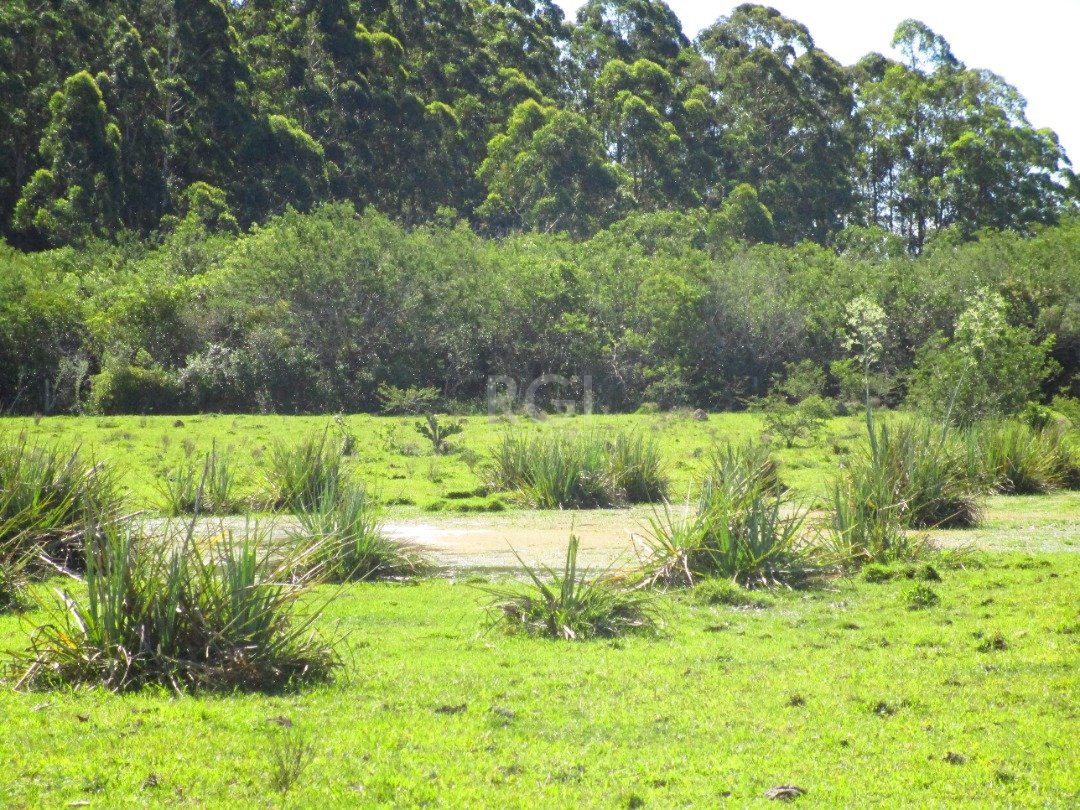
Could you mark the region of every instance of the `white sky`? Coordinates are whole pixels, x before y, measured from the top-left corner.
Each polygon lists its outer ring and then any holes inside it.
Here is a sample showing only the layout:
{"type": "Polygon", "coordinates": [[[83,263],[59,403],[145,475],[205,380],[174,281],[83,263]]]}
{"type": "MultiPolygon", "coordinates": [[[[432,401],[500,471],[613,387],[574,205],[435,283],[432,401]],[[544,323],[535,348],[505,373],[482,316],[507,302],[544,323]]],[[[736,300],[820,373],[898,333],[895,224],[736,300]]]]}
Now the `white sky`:
{"type": "MultiPolygon", "coordinates": [[[[1076,168],[1080,165],[1080,52],[1074,41],[1080,34],[1080,0],[1025,0],[1021,3],[990,0],[810,0],[760,0],[807,26],[817,45],[843,64],[852,64],[868,52],[876,51],[890,55],[889,42],[898,23],[907,18],[919,19],[948,41],[955,55],[970,67],[991,69],[1013,85],[1028,99],[1027,116],[1034,126],[1055,129],[1076,168]]],[[[693,39],[701,29],[732,10],[739,2],[696,0],[666,0],[682,21],[686,35],[693,39]]],[[[556,0],[572,21],[584,0],[556,0]]]]}

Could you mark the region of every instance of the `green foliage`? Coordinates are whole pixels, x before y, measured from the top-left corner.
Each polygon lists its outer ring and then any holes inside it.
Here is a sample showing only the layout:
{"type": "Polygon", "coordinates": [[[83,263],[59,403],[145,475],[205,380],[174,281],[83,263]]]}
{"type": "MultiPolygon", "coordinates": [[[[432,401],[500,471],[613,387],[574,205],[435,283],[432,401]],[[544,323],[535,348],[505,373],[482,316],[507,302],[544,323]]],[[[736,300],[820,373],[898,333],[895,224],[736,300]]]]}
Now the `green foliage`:
{"type": "Polygon", "coordinates": [[[178,411],[179,384],[174,374],[154,362],[143,349],[129,362],[115,356],[107,359],[104,369],[90,379],[91,391],[86,407],[89,412],[100,414],[135,413],[169,413],[178,411]]]}
{"type": "Polygon", "coordinates": [[[759,594],[751,592],[728,580],[722,579],[712,579],[698,583],[693,592],[694,600],[701,604],[708,605],[722,605],[735,608],[756,609],[770,607],[773,603],[759,594]]]}
{"type": "MultiPolygon", "coordinates": [[[[36,549],[33,543],[24,542],[20,535],[10,530],[4,524],[0,524],[0,614],[8,611],[21,609],[28,606],[27,589],[32,571],[36,549]]],[[[21,522],[18,516],[8,519],[17,524],[21,522]]]]}
{"type": "Polygon", "coordinates": [[[862,570],[862,575],[864,580],[871,583],[880,583],[889,581],[895,577],[896,573],[894,569],[882,564],[875,563],[871,563],[864,566],[862,570]]]}
{"type": "Polygon", "coordinates": [[[667,497],[669,482],[664,459],[659,443],[656,439],[642,432],[618,432],[609,443],[608,466],[613,486],[621,498],[631,504],[660,502],[667,497]]]}
{"type": "Polygon", "coordinates": [[[382,382],[378,387],[378,398],[381,411],[387,414],[404,414],[411,415],[429,411],[438,399],[438,391],[433,387],[414,387],[400,388],[382,382]]]}
{"type": "Polygon", "coordinates": [[[824,529],[822,544],[837,564],[846,568],[917,559],[930,549],[928,540],[907,530],[904,521],[904,504],[887,469],[882,466],[868,465],[843,474],[834,485],[830,506],[829,520],[824,529]]]}
{"type": "Polygon", "coordinates": [[[730,240],[744,241],[751,244],[775,242],[776,237],[772,214],[759,200],[756,190],[749,184],[743,183],[736,186],[725,199],[721,207],[710,219],[708,225],[709,241],[715,245],[730,240]]]}
{"type": "Polygon", "coordinates": [[[87,538],[86,596],[58,591],[56,602],[48,606],[48,621],[35,629],[29,649],[20,656],[26,668],[20,683],[40,687],[97,686],[118,691],[156,685],[175,690],[275,690],[327,679],[338,663],[332,648],[310,630],[325,604],[301,612],[300,599],[307,593],[313,577],[296,575],[311,548],[285,554],[268,549],[266,533],[251,525],[240,536],[223,529],[207,549],[195,541],[189,528],[182,536],[147,537],[130,527],[103,527],[87,538]]]}
{"type": "MultiPolygon", "coordinates": [[[[1072,426],[1072,420],[1067,416],[1051,407],[1028,401],[1020,415],[1021,420],[1034,430],[1039,431],[1053,429],[1065,432],[1072,426]]],[[[1058,397],[1054,399],[1060,400],[1062,398],[1058,397]]]]}
{"type": "MultiPolygon", "coordinates": [[[[1051,403],[1052,409],[1063,416],[1068,420],[1070,427],[1080,429],[1080,399],[1061,395],[1056,395],[1051,403]]],[[[1037,427],[1040,425],[1032,425],[1037,427]]]]}
{"type": "Polygon", "coordinates": [[[459,422],[440,422],[437,416],[433,413],[426,413],[424,421],[416,422],[415,427],[418,433],[430,442],[433,452],[437,455],[449,453],[453,448],[449,441],[452,436],[460,434],[464,430],[464,426],[459,422]]]}
{"type": "Polygon", "coordinates": [[[975,525],[979,521],[978,481],[971,478],[962,446],[946,429],[927,421],[904,419],[871,427],[868,445],[854,459],[843,475],[835,499],[837,531],[845,531],[854,523],[873,527],[867,549],[882,547],[888,556],[888,545],[895,537],[891,525],[894,521],[905,528],[966,527],[975,525]]]}
{"type": "Polygon", "coordinates": [[[958,319],[951,342],[939,335],[929,341],[919,352],[912,384],[912,398],[942,418],[958,424],[970,424],[982,418],[1015,414],[1036,395],[1040,385],[1054,370],[1054,363],[1048,356],[1053,343],[1052,337],[1036,343],[1032,330],[1008,323],[1005,300],[999,295],[984,292],[973,298],[958,319]]]}
{"type": "Polygon", "coordinates": [[[1062,487],[1073,486],[1080,476],[1080,460],[1061,429],[1054,426],[1036,430],[1020,422],[990,422],[974,425],[963,434],[970,476],[996,492],[1021,495],[1042,494],[1062,487]]]}
{"type": "Polygon", "coordinates": [[[940,597],[932,587],[923,582],[917,582],[907,588],[902,595],[903,600],[909,610],[921,610],[931,608],[937,606],[940,602],[940,597]]]}
{"type": "Polygon", "coordinates": [[[751,497],[757,494],[782,493],[784,489],[780,476],[780,464],[773,455],[768,444],[751,442],[741,445],[735,445],[729,442],[712,448],[709,454],[703,480],[703,488],[717,488],[732,493],[739,498],[751,497]]]}
{"type": "Polygon", "coordinates": [[[637,0],[592,0],[569,22],[556,4],[443,0],[302,4],[208,0],[171,5],[127,3],[107,12],[95,2],[43,8],[26,0],[9,0],[1,15],[0,230],[31,248],[204,224],[209,231],[227,231],[336,198],[376,207],[407,225],[437,221],[445,211],[501,235],[514,229],[588,236],[623,215],[701,208],[702,236],[714,254],[726,254],[742,243],[826,244],[845,228],[853,233],[836,243],[850,254],[890,257],[898,244],[914,254],[1004,228],[1024,233],[1057,221],[1075,201],[1075,177],[1055,133],[1031,126],[1019,91],[988,70],[968,69],[926,25],[906,20],[895,33],[899,62],[874,53],[848,70],[825,52],[803,24],[763,5],[741,4],[690,40],[666,3],[637,0]],[[221,217],[193,213],[188,191],[219,195],[221,217]]]}
{"type": "Polygon", "coordinates": [[[655,631],[657,621],[651,597],[637,590],[629,590],[610,581],[606,572],[591,575],[578,567],[577,557],[580,541],[575,535],[571,535],[562,572],[543,566],[531,567],[518,557],[520,563],[531,584],[524,587],[484,588],[494,598],[488,607],[494,616],[493,623],[508,632],[561,640],[583,640],[618,637],[630,633],[655,631]]]}
{"type": "Polygon", "coordinates": [[[120,131],[109,119],[101,91],[94,78],[85,70],[68,77],[49,102],[51,121],[42,136],[40,148],[45,167],[34,173],[15,208],[13,219],[18,230],[37,233],[51,244],[80,244],[92,237],[112,234],[118,227],[123,189],[120,168],[120,131]]]}
{"type": "Polygon", "coordinates": [[[756,406],[762,413],[767,433],[779,437],[787,448],[793,448],[799,442],[812,442],[835,411],[834,407],[829,401],[818,395],[809,396],[794,404],[783,395],[771,395],[757,402],[756,406]]]}
{"type": "Polygon", "coordinates": [[[234,233],[239,230],[239,225],[229,206],[226,192],[222,189],[202,181],[198,181],[193,183],[184,190],[179,207],[179,214],[186,220],[196,223],[209,232],[217,232],[234,233]]]}
{"type": "Polygon", "coordinates": [[[618,201],[618,192],[622,179],[619,171],[608,163],[599,135],[582,116],[575,112],[542,106],[532,99],[517,107],[508,121],[506,133],[495,136],[488,144],[488,155],[476,172],[487,189],[487,196],[477,212],[495,226],[547,231],[556,228],[583,236],[611,220],[618,201]]]}
{"type": "Polygon", "coordinates": [[[417,576],[428,570],[430,565],[423,555],[408,543],[392,537],[385,532],[377,505],[363,486],[348,485],[333,498],[325,498],[314,511],[300,511],[297,516],[300,525],[291,538],[297,548],[311,548],[315,551],[304,559],[304,565],[323,581],[338,582],[379,579],[397,579],[417,576]]]}
{"type": "Polygon", "coordinates": [[[518,491],[529,504],[537,508],[593,508],[613,505],[618,497],[610,474],[606,439],[599,433],[581,433],[559,432],[531,434],[507,430],[493,451],[485,475],[490,489],[518,491]]]}
{"type": "MultiPolygon", "coordinates": [[[[947,254],[900,260],[854,260],[810,245],[737,247],[713,257],[706,250],[706,212],[641,214],[581,243],[541,234],[486,241],[463,224],[403,228],[371,209],[360,215],[348,204],[283,214],[251,232],[231,237],[186,218],[158,244],[134,242],[27,254],[0,248],[0,407],[21,414],[77,413],[90,408],[110,413],[323,413],[379,411],[390,391],[406,392],[393,409],[433,410],[407,399],[437,390],[447,409],[484,400],[489,378],[509,375],[518,381],[517,397],[543,371],[567,377],[566,391],[545,385],[540,394],[585,405],[584,374],[589,373],[594,411],[626,412],[649,400],[663,408],[700,407],[715,414],[771,394],[789,401],[776,407],[797,435],[807,413],[794,408],[808,390],[820,394],[821,369],[830,368],[848,409],[865,400],[867,377],[873,404],[896,405],[922,347],[957,322],[972,289],[991,289],[1006,299],[1008,327],[1055,338],[1050,357],[1062,370],[1045,382],[1046,393],[1065,389],[1079,365],[1080,324],[1070,313],[1080,288],[1059,257],[1075,251],[1080,228],[1065,224],[1026,241],[996,233],[947,254]]],[[[958,369],[959,403],[980,411],[1027,373],[978,380],[958,369]],[[988,400],[978,386],[995,388],[988,400]]],[[[957,385],[937,376],[930,390],[944,413],[957,385]]],[[[1014,401],[1024,407],[1033,390],[1025,385],[1014,401]]],[[[915,402],[925,392],[916,373],[915,402]]]]}
{"type": "Polygon", "coordinates": [[[492,453],[483,475],[490,489],[518,491],[528,503],[538,508],[589,508],[610,506],[626,503],[656,502],[665,499],[669,481],[657,441],[639,433],[617,433],[611,438],[597,431],[575,432],[563,430],[530,434],[523,431],[505,431],[492,453]]]}

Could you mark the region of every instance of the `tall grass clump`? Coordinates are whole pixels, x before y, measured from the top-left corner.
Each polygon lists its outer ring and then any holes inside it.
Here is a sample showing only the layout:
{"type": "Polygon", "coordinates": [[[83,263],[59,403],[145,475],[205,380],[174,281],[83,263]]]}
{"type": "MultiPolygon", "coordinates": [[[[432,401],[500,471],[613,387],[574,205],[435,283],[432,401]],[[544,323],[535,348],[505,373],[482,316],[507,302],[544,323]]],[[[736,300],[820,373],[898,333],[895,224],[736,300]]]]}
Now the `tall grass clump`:
{"type": "Polygon", "coordinates": [[[908,528],[961,528],[975,526],[980,519],[979,484],[971,476],[962,447],[955,434],[931,422],[917,419],[907,419],[875,427],[871,424],[868,446],[856,456],[846,472],[853,484],[851,491],[874,498],[869,504],[871,508],[895,511],[902,525],[908,528]]]}
{"type": "Polygon", "coordinates": [[[978,497],[982,488],[977,476],[972,474],[970,455],[963,442],[945,428],[927,421],[910,419],[875,425],[872,412],[867,412],[867,443],[833,484],[829,515],[820,533],[822,548],[837,565],[856,568],[869,563],[885,564],[916,559],[931,551],[929,539],[913,530],[939,527],[946,528],[975,526],[981,517],[978,497]]]}
{"type": "Polygon", "coordinates": [[[821,533],[823,549],[834,562],[845,569],[873,563],[883,564],[916,559],[924,555],[930,548],[927,536],[908,531],[905,527],[903,510],[904,504],[884,468],[878,466],[843,475],[833,484],[829,515],[821,533]]]}
{"type": "Polygon", "coordinates": [[[88,536],[84,595],[58,590],[56,602],[45,607],[52,615],[33,633],[30,648],[20,657],[26,667],[20,687],[100,686],[117,692],[153,684],[177,690],[274,690],[328,678],[338,662],[332,647],[319,638],[312,626],[322,610],[318,606],[300,610],[301,598],[317,578],[317,572],[296,576],[311,549],[283,554],[269,551],[266,533],[253,525],[238,535],[224,530],[204,543],[195,541],[191,526],[180,536],[148,537],[132,526],[105,525],[88,536]]]}
{"type": "Polygon", "coordinates": [[[691,586],[704,578],[726,578],[748,587],[796,583],[817,573],[813,549],[802,539],[806,513],[779,485],[775,464],[756,447],[738,448],[730,446],[716,453],[712,472],[703,482],[697,505],[682,516],[673,515],[670,507],[650,520],[650,529],[642,538],[645,549],[642,564],[643,581],[649,585],[691,586]]]}
{"type": "Polygon", "coordinates": [[[656,617],[649,597],[638,591],[619,586],[605,572],[589,574],[578,567],[577,558],[580,542],[576,536],[571,535],[562,572],[541,565],[532,568],[518,557],[530,583],[517,587],[485,588],[494,598],[488,607],[494,616],[493,623],[509,632],[553,639],[580,640],[615,637],[629,633],[656,630],[656,617]]]}
{"type": "Polygon", "coordinates": [[[487,484],[491,489],[517,491],[530,504],[538,508],[582,508],[605,507],[627,502],[656,502],[666,497],[668,481],[658,444],[651,438],[638,434],[617,434],[611,438],[597,432],[550,432],[531,435],[508,430],[492,452],[485,473],[487,484]]]}
{"type": "Polygon", "coordinates": [[[324,506],[324,499],[340,492],[345,479],[344,459],[339,448],[329,439],[328,430],[308,436],[297,445],[276,444],[270,450],[270,482],[272,493],[271,504],[273,508],[297,512],[317,511],[324,506]]]}
{"type": "Polygon", "coordinates": [[[83,537],[89,514],[104,520],[114,520],[120,511],[120,494],[111,471],[101,464],[94,464],[85,459],[79,449],[65,449],[57,445],[32,444],[23,437],[0,443],[0,545],[7,549],[6,556],[32,558],[49,566],[80,570],[83,565],[83,537]]]}
{"type": "Polygon", "coordinates": [[[488,485],[493,489],[515,490],[535,508],[609,507],[617,501],[617,494],[609,467],[607,442],[600,434],[555,432],[530,435],[506,431],[493,452],[487,472],[488,485]]]}
{"type": "Polygon", "coordinates": [[[608,465],[613,485],[618,494],[628,503],[649,503],[663,501],[668,495],[669,481],[659,444],[652,436],[639,432],[624,433],[620,432],[609,443],[608,465]]]}
{"type": "Polygon", "coordinates": [[[201,464],[190,461],[183,462],[163,481],[160,489],[165,513],[172,518],[187,514],[236,514],[243,511],[244,502],[237,494],[237,480],[226,457],[218,451],[215,443],[209,453],[205,455],[201,464]]]}
{"type": "MultiPolygon", "coordinates": [[[[0,613],[20,609],[26,606],[26,588],[30,578],[34,555],[32,544],[23,543],[17,534],[0,540],[0,613]]],[[[1,525],[0,534],[6,534],[1,525]]]]}
{"type": "Polygon", "coordinates": [[[385,533],[379,509],[363,486],[347,486],[340,494],[322,498],[320,507],[314,511],[298,513],[299,529],[293,533],[293,540],[300,547],[310,547],[316,550],[306,562],[319,568],[323,581],[342,582],[366,579],[397,579],[417,576],[429,570],[430,564],[423,554],[411,544],[391,537],[385,533]]]}
{"type": "Polygon", "coordinates": [[[783,487],[779,474],[780,466],[778,461],[773,457],[769,445],[764,443],[747,442],[741,445],[729,443],[715,447],[709,455],[706,470],[703,479],[704,489],[722,490],[744,498],[754,492],[765,493],[782,491],[783,487]]]}
{"type": "Polygon", "coordinates": [[[969,475],[993,491],[1003,494],[1042,494],[1061,488],[1075,486],[1080,482],[1080,464],[1066,437],[1066,432],[1055,425],[1035,429],[1021,422],[985,422],[971,427],[963,434],[969,475]]]}

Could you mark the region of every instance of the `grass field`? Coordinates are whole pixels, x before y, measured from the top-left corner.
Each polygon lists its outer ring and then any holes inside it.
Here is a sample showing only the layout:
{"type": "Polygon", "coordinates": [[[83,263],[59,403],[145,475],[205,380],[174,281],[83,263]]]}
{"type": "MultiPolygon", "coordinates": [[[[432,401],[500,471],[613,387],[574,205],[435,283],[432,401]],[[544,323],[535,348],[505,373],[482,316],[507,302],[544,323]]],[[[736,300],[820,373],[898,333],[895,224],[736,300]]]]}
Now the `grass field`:
{"type": "MultiPolygon", "coordinates": [[[[707,603],[699,590],[656,592],[653,605],[662,622],[657,633],[575,643],[505,635],[488,622],[486,585],[502,584],[502,574],[457,569],[452,576],[401,584],[358,583],[341,590],[322,584],[308,597],[314,606],[333,596],[315,631],[337,641],[344,664],[331,684],[286,693],[177,695],[157,688],[119,695],[101,689],[18,691],[18,659],[34,628],[50,619],[43,607],[0,615],[0,656],[8,661],[0,688],[0,807],[73,806],[612,807],[773,806],[766,791],[785,784],[800,787],[799,806],[895,807],[1008,806],[1073,808],[1080,805],[1080,539],[1080,492],[1058,492],[1043,496],[986,498],[979,528],[931,532],[937,546],[966,549],[922,563],[844,577],[807,589],[754,592],[749,607],[707,603]]],[[[479,467],[506,425],[469,417],[451,455],[433,455],[408,418],[347,417],[356,474],[379,492],[395,519],[451,526],[483,520],[524,538],[530,528],[562,537],[574,515],[523,509],[504,494],[480,493],[479,467]]],[[[154,509],[160,477],[185,458],[217,447],[230,455],[253,497],[260,493],[271,447],[327,428],[340,439],[341,427],[326,417],[170,417],[11,419],[0,421],[0,434],[75,443],[116,466],[132,507],[154,509]]],[[[703,423],[678,414],[520,423],[526,431],[564,426],[644,430],[658,437],[668,462],[674,500],[684,497],[713,443],[757,437],[762,427],[753,415],[715,415],[703,423]]],[[[810,502],[824,494],[834,472],[863,435],[860,418],[834,419],[814,448],[781,451],[783,480],[810,502]]],[[[596,511],[588,530],[636,529],[649,507],[596,511]]],[[[54,579],[31,586],[39,601],[55,600],[55,588],[82,586],[54,579]]]]}
{"type": "MultiPolygon", "coordinates": [[[[672,499],[684,499],[707,451],[718,442],[761,438],[761,418],[752,414],[713,414],[706,422],[695,421],[688,412],[651,415],[553,417],[542,423],[519,417],[513,425],[479,416],[463,418],[464,431],[451,439],[456,451],[443,455],[433,454],[430,443],[416,431],[417,417],[344,416],[343,425],[356,440],[351,462],[358,477],[374,488],[384,502],[402,512],[484,512],[516,507],[506,495],[485,493],[478,473],[502,432],[512,427],[531,432],[564,429],[643,432],[656,437],[668,462],[672,499]]],[[[16,436],[24,432],[33,440],[60,441],[80,445],[97,459],[114,463],[135,507],[152,508],[160,502],[160,480],[187,458],[199,458],[214,446],[225,453],[241,478],[243,491],[254,498],[265,492],[268,458],[275,444],[289,444],[325,430],[335,443],[344,437],[336,421],[327,417],[198,415],[192,416],[10,418],[0,420],[0,435],[16,436]]],[[[821,494],[840,458],[866,434],[861,416],[832,419],[813,447],[777,448],[785,483],[810,497],[821,494]]]]}
{"type": "MultiPolygon", "coordinates": [[[[821,591],[776,593],[760,611],[696,604],[689,594],[663,597],[660,636],[579,645],[508,637],[484,629],[481,606],[486,596],[469,583],[434,580],[412,586],[366,584],[348,591],[324,618],[321,630],[348,635],[347,671],[331,686],[286,696],[170,697],[161,693],[0,693],[0,806],[17,807],[89,801],[92,806],[319,806],[660,807],[770,804],[762,794],[775,785],[794,784],[808,791],[798,802],[810,806],[944,806],[949,805],[1075,807],[1080,800],[1080,678],[1080,555],[978,556],[967,570],[941,570],[940,606],[914,612],[905,606],[906,578],[879,584],[844,579],[821,591]],[[287,784],[299,750],[299,776],[287,784]]],[[[13,650],[22,644],[30,616],[0,618],[0,647],[13,650]]]]}

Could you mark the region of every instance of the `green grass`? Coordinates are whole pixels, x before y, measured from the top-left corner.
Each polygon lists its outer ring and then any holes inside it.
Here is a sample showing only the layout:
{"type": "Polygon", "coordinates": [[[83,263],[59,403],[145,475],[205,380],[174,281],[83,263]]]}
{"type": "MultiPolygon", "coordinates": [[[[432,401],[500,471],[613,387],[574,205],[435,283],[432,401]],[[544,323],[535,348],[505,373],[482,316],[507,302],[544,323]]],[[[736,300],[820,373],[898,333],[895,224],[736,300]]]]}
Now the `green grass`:
{"type": "MultiPolygon", "coordinates": [[[[176,697],[164,686],[115,695],[103,689],[12,689],[25,666],[0,670],[0,806],[334,806],[565,807],[776,806],[764,792],[789,783],[807,791],[796,803],[807,806],[1078,806],[1080,671],[1080,491],[1037,496],[989,496],[978,529],[930,529],[930,539],[947,550],[921,561],[865,566],[862,572],[802,589],[750,593],[717,579],[695,588],[648,594],[660,624],[656,633],[564,643],[492,630],[483,587],[519,591],[522,583],[457,571],[454,578],[318,586],[301,598],[300,613],[329,604],[310,630],[335,643],[342,664],[332,681],[281,694],[199,693],[176,697]]],[[[26,432],[32,441],[79,443],[96,459],[112,462],[131,506],[155,506],[159,476],[217,446],[248,488],[240,497],[264,498],[271,448],[330,430],[335,445],[342,434],[327,417],[200,416],[155,418],[0,420],[0,435],[26,432]]],[[[345,475],[375,487],[392,514],[517,507],[483,490],[478,467],[506,426],[468,418],[452,453],[436,456],[419,440],[411,418],[345,417],[351,447],[344,459],[345,475]]],[[[759,438],[762,424],[755,415],[721,415],[700,423],[678,413],[519,422],[520,430],[537,434],[567,427],[642,433],[657,441],[676,503],[693,494],[718,445],[759,438]]],[[[778,453],[789,496],[827,510],[834,473],[866,436],[861,416],[832,421],[820,446],[778,453]]],[[[33,628],[58,617],[42,609],[60,586],[85,599],[85,584],[31,581],[28,611],[0,615],[0,656],[26,651],[33,628]]],[[[596,520],[633,529],[645,513],[641,508],[596,513],[596,520]]],[[[530,529],[557,515],[519,510],[497,524],[530,529]]]]}
{"type": "MultiPolygon", "coordinates": [[[[97,460],[111,462],[132,507],[160,509],[162,480],[184,463],[198,463],[213,447],[227,459],[237,483],[236,497],[266,502],[274,448],[299,445],[302,439],[328,430],[328,441],[338,443],[340,427],[328,416],[222,415],[179,416],[0,418],[0,436],[16,437],[23,432],[32,440],[77,442],[97,460]]],[[[480,416],[463,418],[463,432],[453,438],[455,452],[437,456],[415,429],[416,418],[354,415],[341,420],[354,442],[344,466],[361,480],[375,484],[383,501],[397,513],[482,512],[520,507],[510,497],[485,491],[480,470],[484,459],[500,440],[507,424],[480,416]]],[[[729,441],[739,444],[760,437],[764,427],[758,414],[714,414],[702,423],[681,412],[650,415],[597,415],[589,417],[553,417],[540,424],[520,417],[515,426],[528,436],[565,429],[636,433],[656,440],[663,458],[671,499],[681,501],[704,470],[714,446],[729,441]]],[[[866,432],[860,417],[831,419],[820,443],[810,448],[777,449],[785,484],[810,497],[825,498],[828,492],[827,480],[866,432]]]]}
{"type": "MultiPolygon", "coordinates": [[[[202,696],[173,699],[151,692],[118,696],[102,692],[0,693],[0,805],[15,808],[89,801],[92,806],[274,806],[293,751],[307,752],[288,794],[288,805],[570,807],[775,806],[762,796],[773,785],[796,784],[808,792],[798,803],[808,806],[1075,806],[1080,799],[1079,715],[1080,555],[986,556],[983,567],[942,571],[938,605],[911,612],[903,602],[907,578],[878,584],[842,579],[833,590],[775,593],[769,610],[745,610],[669,595],[661,635],[567,645],[482,631],[484,595],[468,584],[434,580],[415,586],[364,584],[347,591],[325,614],[320,630],[349,632],[345,673],[330,685],[282,696],[202,696]]],[[[25,644],[25,625],[15,616],[0,618],[0,649],[25,644]]]]}

